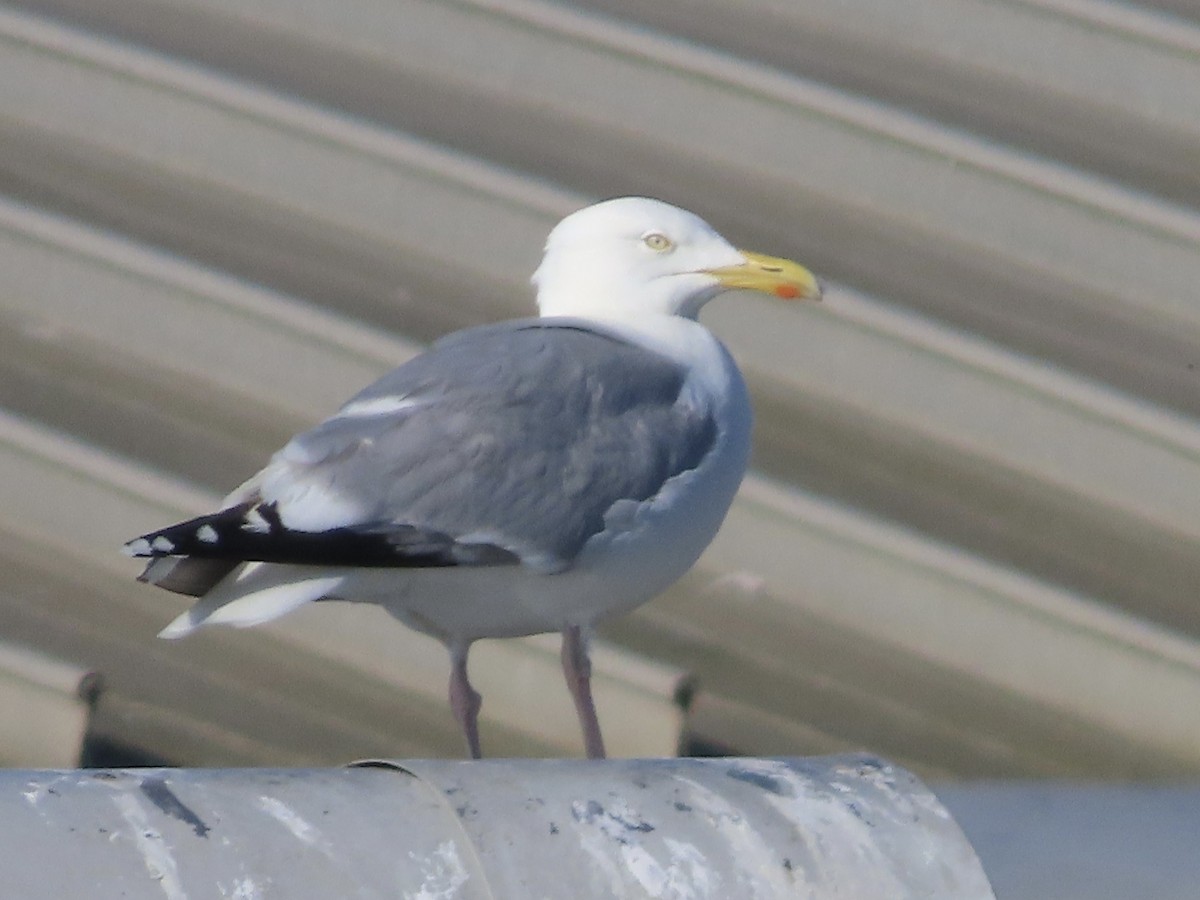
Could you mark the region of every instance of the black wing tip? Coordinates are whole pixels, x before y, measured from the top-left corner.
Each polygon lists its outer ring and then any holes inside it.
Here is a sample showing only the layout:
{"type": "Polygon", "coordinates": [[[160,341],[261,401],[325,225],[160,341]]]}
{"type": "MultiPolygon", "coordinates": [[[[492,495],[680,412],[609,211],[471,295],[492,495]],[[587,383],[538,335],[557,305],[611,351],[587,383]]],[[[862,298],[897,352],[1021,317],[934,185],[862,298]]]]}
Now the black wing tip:
{"type": "Polygon", "coordinates": [[[121,549],[125,555],[134,558],[148,558],[155,559],[175,555],[180,555],[180,551],[176,549],[175,542],[165,536],[164,532],[153,532],[139,537],[125,543],[121,549]]]}
{"type": "Polygon", "coordinates": [[[123,545],[122,552],[131,557],[156,559],[171,556],[212,556],[221,555],[202,552],[206,546],[215,548],[221,543],[222,531],[231,527],[245,527],[245,517],[253,504],[246,503],[185,521],[139,536],[123,545]]]}
{"type": "Polygon", "coordinates": [[[393,525],[383,528],[337,528],[321,532],[296,531],[285,528],[273,504],[245,504],[167,527],[135,538],[124,545],[123,551],[127,556],[157,560],[165,557],[365,568],[421,568],[519,564],[519,556],[501,547],[487,544],[461,544],[447,534],[410,525],[393,525]]]}

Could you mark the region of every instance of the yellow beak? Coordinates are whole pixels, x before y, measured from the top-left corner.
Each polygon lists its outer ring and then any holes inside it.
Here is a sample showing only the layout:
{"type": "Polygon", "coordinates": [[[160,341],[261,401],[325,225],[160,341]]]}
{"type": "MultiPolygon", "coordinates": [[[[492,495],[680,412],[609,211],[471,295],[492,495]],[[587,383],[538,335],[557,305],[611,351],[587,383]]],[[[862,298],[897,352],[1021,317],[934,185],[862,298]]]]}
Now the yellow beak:
{"type": "Polygon", "coordinates": [[[747,263],[707,270],[708,274],[715,276],[723,287],[731,289],[745,289],[767,293],[785,299],[820,300],[822,293],[821,285],[813,274],[806,268],[792,261],[747,251],[739,251],[746,257],[747,263]]]}

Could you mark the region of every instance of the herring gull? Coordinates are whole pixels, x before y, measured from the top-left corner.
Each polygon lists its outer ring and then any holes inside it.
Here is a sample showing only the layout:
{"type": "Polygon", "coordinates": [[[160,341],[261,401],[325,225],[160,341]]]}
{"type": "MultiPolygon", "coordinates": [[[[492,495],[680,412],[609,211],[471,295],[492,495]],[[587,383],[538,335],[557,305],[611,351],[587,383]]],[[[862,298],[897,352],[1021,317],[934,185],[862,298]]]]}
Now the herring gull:
{"type": "Polygon", "coordinates": [[[561,631],[563,670],[579,716],[588,757],[603,758],[604,746],[591,695],[588,638],[598,620],[629,611],[662,591],[687,571],[716,534],[743,477],[750,446],[751,408],[742,376],[727,350],[696,318],[702,306],[719,293],[741,288],[787,299],[817,299],[821,289],[810,271],[792,262],[736,249],[698,216],[656,200],[621,197],[571,213],[551,231],[534,279],[540,316],[454,332],[363,390],[327,420],[291,439],[257,474],[227,497],[219,511],[144,535],[125,545],[128,555],[152,558],[140,579],[200,599],[161,633],[175,639],[211,623],[251,627],[311,602],[332,599],[380,604],[402,622],[445,643],[451,655],[450,701],[472,757],[481,757],[477,720],[481,700],[467,678],[467,651],[477,639],[561,631]]]}

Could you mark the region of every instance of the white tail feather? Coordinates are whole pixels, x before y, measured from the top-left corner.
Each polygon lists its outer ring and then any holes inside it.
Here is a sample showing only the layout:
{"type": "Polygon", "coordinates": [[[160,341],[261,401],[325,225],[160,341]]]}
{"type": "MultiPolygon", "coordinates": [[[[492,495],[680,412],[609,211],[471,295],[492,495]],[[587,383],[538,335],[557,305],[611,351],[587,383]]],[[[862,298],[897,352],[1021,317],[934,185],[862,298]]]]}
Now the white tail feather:
{"type": "Polygon", "coordinates": [[[307,603],[328,595],[342,580],[342,574],[330,575],[327,569],[310,569],[306,567],[284,566],[265,563],[250,563],[225,578],[188,610],[174,620],[158,634],[167,640],[183,637],[203,626],[219,624],[241,627],[251,627],[280,617],[307,603]]]}

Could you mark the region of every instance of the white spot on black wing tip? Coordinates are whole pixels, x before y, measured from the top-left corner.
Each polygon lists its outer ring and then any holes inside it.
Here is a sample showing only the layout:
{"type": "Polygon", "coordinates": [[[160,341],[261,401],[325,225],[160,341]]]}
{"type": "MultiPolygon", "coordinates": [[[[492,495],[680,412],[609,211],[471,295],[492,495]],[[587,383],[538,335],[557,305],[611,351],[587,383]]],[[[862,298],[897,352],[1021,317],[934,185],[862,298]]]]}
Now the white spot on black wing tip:
{"type": "Polygon", "coordinates": [[[122,552],[131,557],[143,557],[151,555],[151,547],[149,542],[144,538],[138,538],[125,544],[122,548],[122,552]]]}
{"type": "Polygon", "coordinates": [[[248,511],[241,526],[242,530],[258,533],[266,533],[270,531],[270,524],[258,509],[255,508],[248,511]]]}
{"type": "Polygon", "coordinates": [[[196,537],[200,542],[214,544],[219,541],[219,536],[217,532],[211,525],[205,524],[200,527],[196,532],[196,537]]]}
{"type": "Polygon", "coordinates": [[[159,553],[169,554],[175,552],[175,543],[164,536],[160,535],[154,537],[150,544],[152,551],[159,553]]]}

